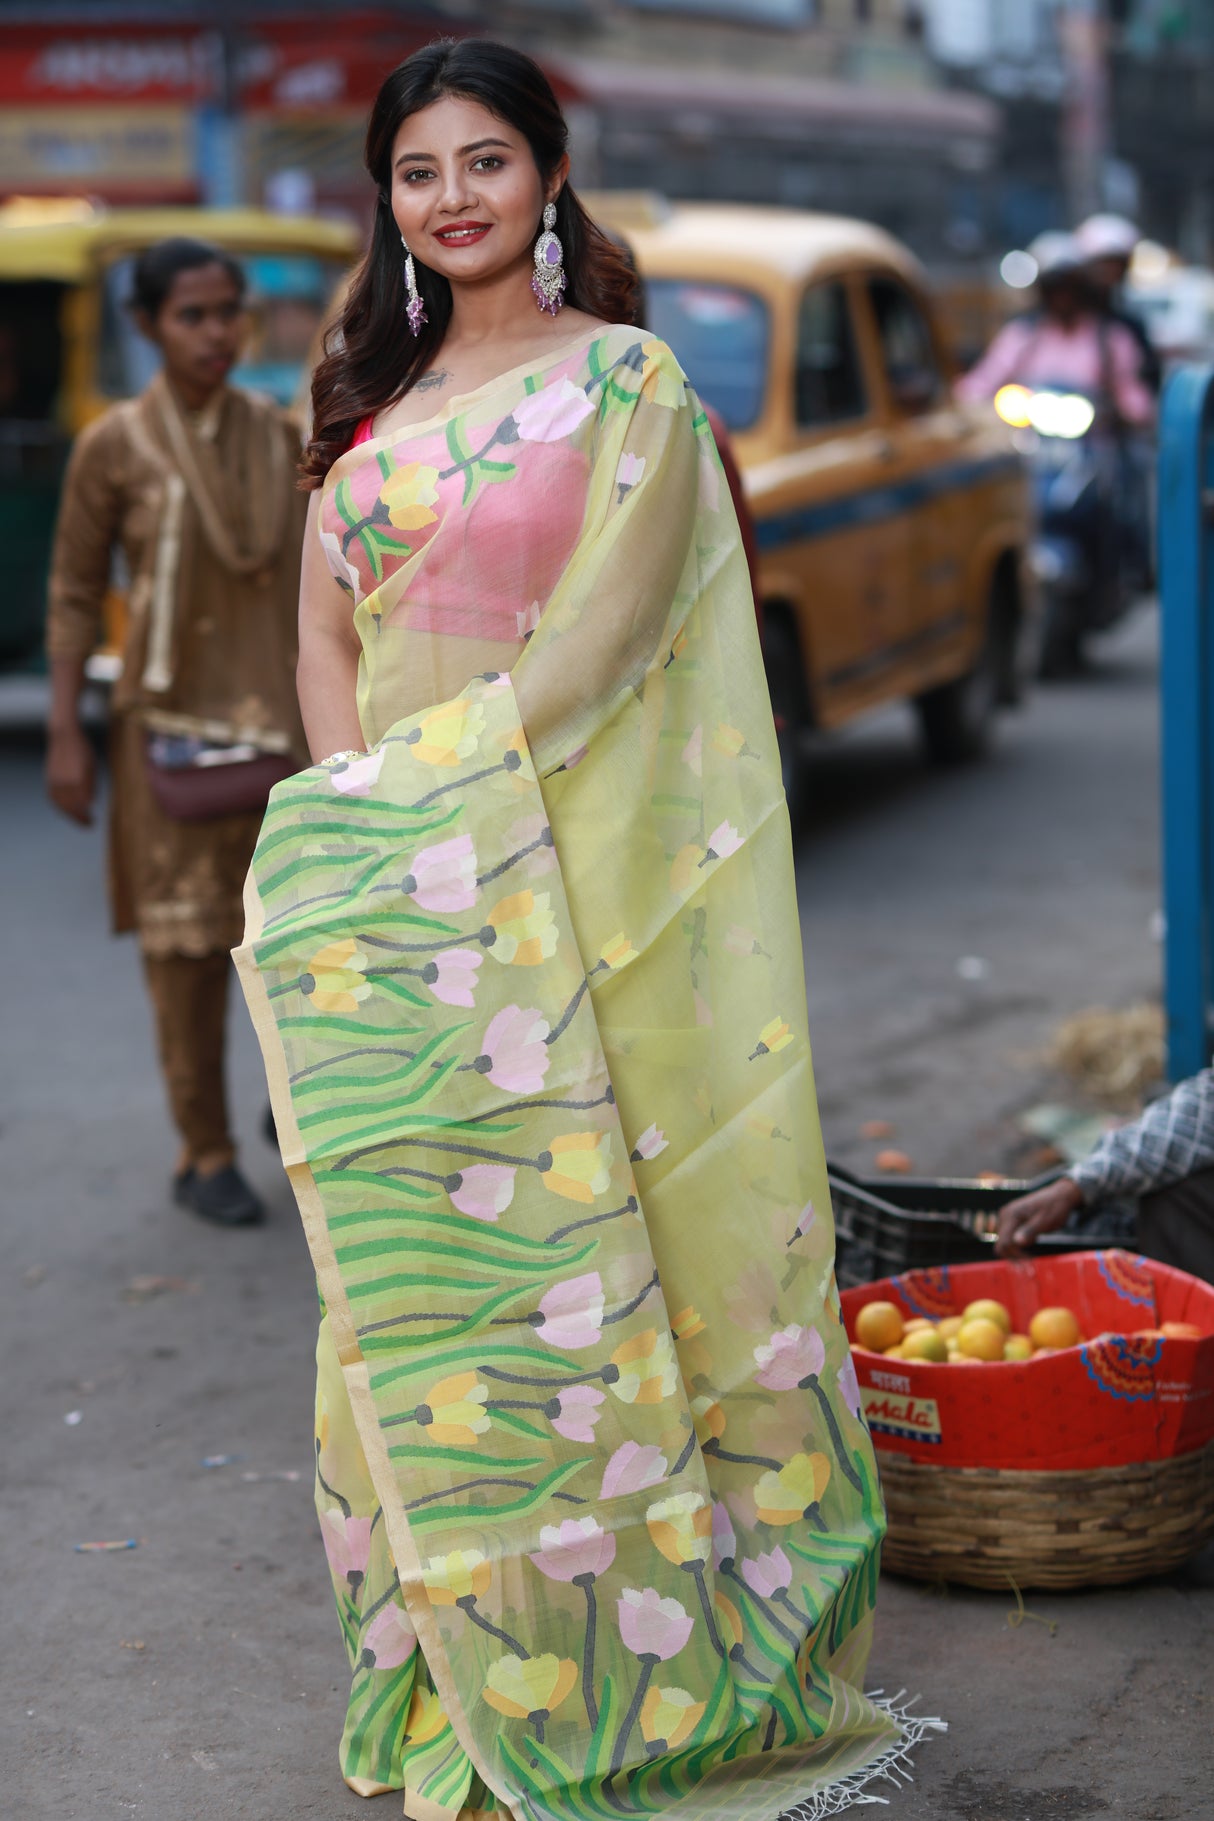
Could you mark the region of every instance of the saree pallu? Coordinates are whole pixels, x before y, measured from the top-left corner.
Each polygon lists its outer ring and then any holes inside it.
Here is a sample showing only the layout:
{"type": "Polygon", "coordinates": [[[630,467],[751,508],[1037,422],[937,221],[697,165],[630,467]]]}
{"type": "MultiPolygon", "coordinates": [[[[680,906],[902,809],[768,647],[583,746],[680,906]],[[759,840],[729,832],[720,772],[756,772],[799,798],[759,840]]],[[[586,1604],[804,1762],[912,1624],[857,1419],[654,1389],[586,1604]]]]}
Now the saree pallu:
{"type": "Polygon", "coordinates": [[[706,420],[668,349],[616,327],[539,371],[509,374],[432,421],[349,453],[329,479],[320,530],[363,633],[365,758],[306,771],[275,790],[246,891],[247,930],[237,961],[263,1047],[284,1157],[301,1208],[325,1309],[318,1352],[318,1506],[353,1673],[341,1768],[361,1794],[400,1788],[413,1821],[607,1821],[656,1815],[726,1821],[834,1814],[901,1757],[921,1727],[862,1694],[884,1516],[834,1284],[832,1226],[814,1098],[788,826],[744,557],[706,420]],[[504,657],[439,703],[406,713],[411,648],[430,686],[464,660],[504,657]],[[495,517],[470,536],[474,505],[488,497],[495,517]],[[539,598],[534,564],[560,566],[539,598]]]}

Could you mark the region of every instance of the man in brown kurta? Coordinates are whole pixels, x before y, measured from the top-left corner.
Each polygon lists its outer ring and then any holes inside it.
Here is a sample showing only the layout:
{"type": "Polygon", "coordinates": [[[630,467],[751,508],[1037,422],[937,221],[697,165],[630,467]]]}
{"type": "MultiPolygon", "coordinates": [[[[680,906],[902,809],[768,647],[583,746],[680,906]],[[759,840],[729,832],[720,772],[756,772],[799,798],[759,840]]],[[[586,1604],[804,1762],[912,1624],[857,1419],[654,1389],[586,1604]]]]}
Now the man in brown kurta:
{"type": "Polygon", "coordinates": [[[56,684],[51,737],[71,740],[64,718],[74,712],[85,660],[102,639],[105,601],[113,578],[127,588],[129,606],[120,674],[111,703],[109,885],[114,930],[138,932],[172,1111],[184,1143],[177,1184],[191,1171],[206,1177],[234,1160],[224,1089],[223,1052],[230,949],[242,939],[242,885],[260,826],[260,811],[179,822],[163,813],[150,789],[146,748],[150,733],[184,734],[223,744],[245,743],[307,763],[294,683],[299,558],[306,502],[293,486],[298,434],[276,407],[224,386],[201,412],[188,413],[159,377],[141,398],[114,407],[80,436],[69,465],[56,536],[49,600],[48,648],[56,684]]]}

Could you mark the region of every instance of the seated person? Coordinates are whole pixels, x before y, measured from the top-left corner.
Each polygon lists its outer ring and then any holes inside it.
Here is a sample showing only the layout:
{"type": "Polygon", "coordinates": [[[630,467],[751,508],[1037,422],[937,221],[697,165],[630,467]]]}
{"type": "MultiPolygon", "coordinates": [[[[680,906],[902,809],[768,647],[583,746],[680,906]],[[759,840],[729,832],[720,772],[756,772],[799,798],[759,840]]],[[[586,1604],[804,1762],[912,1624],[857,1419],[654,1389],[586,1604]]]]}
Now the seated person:
{"type": "Polygon", "coordinates": [[[1138,1245],[1147,1256],[1214,1283],[1214,1069],[1207,1069],[1178,1085],[1170,1094],[1149,1106],[1139,1119],[1105,1135],[1090,1154],[1055,1181],[1007,1204],[1001,1211],[996,1249],[1002,1257],[1021,1258],[1040,1235],[1061,1229],[1074,1211],[1117,1198],[1130,1197],[1138,1200],[1138,1245]]]}

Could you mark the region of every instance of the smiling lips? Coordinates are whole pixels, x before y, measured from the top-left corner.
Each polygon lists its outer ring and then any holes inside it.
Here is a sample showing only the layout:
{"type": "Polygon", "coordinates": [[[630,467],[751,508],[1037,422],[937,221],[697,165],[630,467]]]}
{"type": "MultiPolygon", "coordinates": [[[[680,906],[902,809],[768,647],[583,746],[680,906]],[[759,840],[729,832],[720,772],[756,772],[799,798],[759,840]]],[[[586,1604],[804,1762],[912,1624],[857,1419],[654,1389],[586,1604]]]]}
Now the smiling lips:
{"type": "Polygon", "coordinates": [[[449,228],[435,231],[433,237],[445,246],[459,246],[468,245],[478,241],[489,231],[490,223],[469,222],[454,225],[449,228]]]}

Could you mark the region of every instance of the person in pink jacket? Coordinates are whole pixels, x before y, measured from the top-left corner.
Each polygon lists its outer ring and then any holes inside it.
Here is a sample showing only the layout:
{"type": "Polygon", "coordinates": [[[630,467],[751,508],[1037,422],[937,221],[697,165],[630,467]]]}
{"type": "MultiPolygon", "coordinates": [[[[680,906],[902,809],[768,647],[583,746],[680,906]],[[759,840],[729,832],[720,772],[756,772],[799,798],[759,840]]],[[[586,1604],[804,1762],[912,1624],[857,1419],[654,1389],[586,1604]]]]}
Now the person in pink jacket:
{"type": "Polygon", "coordinates": [[[1141,377],[1141,357],[1133,338],[1124,326],[1098,311],[1089,294],[1083,272],[1083,252],[1072,235],[1042,235],[1033,249],[1038,261],[1039,310],[1006,324],[977,365],[957,383],[958,396],[970,402],[991,400],[1004,385],[1063,387],[1084,394],[1120,426],[1147,428],[1154,422],[1155,400],[1141,377]]]}

